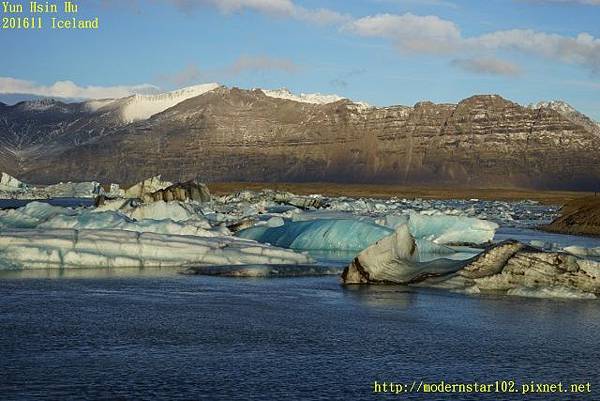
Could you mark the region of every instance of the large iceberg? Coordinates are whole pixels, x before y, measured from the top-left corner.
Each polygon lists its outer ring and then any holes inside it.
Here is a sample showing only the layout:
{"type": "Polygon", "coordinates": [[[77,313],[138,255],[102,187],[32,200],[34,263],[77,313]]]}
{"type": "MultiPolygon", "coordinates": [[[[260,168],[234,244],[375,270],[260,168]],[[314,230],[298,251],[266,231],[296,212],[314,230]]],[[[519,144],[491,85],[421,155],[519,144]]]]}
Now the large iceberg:
{"type": "Polygon", "coordinates": [[[466,260],[453,260],[441,258],[425,263],[418,261],[418,245],[410,234],[407,226],[403,225],[397,229],[395,233],[379,241],[359,254],[345,270],[341,277],[346,284],[399,284],[441,288],[469,293],[493,292],[510,295],[546,297],[593,298],[600,294],[600,263],[563,253],[542,251],[517,241],[507,241],[491,246],[481,254],[466,260]]]}
{"type": "Polygon", "coordinates": [[[175,267],[189,265],[236,265],[259,264],[308,264],[312,262],[310,256],[234,237],[207,238],[194,236],[166,235],[118,230],[28,229],[3,231],[0,237],[0,269],[69,268],[102,267],[175,267]]]}
{"type": "Polygon", "coordinates": [[[359,251],[365,249],[371,244],[393,232],[391,229],[369,222],[352,219],[329,219],[331,220],[287,221],[282,225],[275,227],[267,225],[254,227],[240,231],[237,235],[243,238],[251,239],[281,247],[299,250],[326,250],[349,251],[359,251]]]}
{"type": "MultiPolygon", "coordinates": [[[[238,236],[291,249],[318,250],[361,251],[377,241],[393,233],[395,229],[376,224],[364,217],[357,217],[352,219],[321,219],[293,221],[288,221],[275,227],[270,224],[257,226],[238,232],[238,236]]],[[[410,217],[386,218],[386,222],[395,228],[397,224],[408,223],[408,229],[411,235],[422,243],[423,249],[427,249],[434,253],[452,253],[442,244],[481,244],[491,241],[498,226],[496,223],[466,217],[411,214],[410,217]]]]}

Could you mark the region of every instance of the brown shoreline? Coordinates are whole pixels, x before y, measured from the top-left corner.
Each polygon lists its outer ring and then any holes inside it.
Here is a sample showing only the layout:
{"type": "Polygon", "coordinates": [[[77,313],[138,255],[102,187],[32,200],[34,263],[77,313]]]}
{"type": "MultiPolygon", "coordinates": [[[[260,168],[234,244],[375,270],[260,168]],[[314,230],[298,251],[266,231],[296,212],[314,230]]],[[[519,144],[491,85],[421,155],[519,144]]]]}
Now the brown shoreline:
{"type": "Polygon", "coordinates": [[[574,199],[594,195],[594,193],[588,192],[545,190],[538,190],[515,188],[472,188],[474,189],[441,187],[437,188],[391,185],[322,183],[324,182],[310,183],[279,183],[257,182],[227,182],[223,183],[208,183],[211,193],[219,195],[245,190],[258,190],[267,189],[287,191],[300,195],[317,194],[332,196],[387,198],[393,197],[404,198],[441,199],[472,199],[513,201],[518,200],[531,200],[538,201],[544,204],[561,205],[574,199]]]}

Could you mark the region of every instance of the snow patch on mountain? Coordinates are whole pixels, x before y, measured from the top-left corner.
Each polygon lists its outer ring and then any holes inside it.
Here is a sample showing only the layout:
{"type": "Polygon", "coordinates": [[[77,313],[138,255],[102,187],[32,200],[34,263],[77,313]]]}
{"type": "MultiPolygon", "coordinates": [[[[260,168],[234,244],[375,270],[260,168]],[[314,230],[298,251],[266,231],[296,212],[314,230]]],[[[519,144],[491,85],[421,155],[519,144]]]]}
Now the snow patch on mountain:
{"type": "Polygon", "coordinates": [[[95,112],[107,106],[115,103],[117,101],[114,99],[104,99],[102,100],[92,100],[85,102],[85,105],[89,112],[95,112]]]}
{"type": "Polygon", "coordinates": [[[318,104],[326,104],[335,102],[346,99],[334,94],[330,95],[326,95],[318,93],[308,94],[302,93],[299,95],[294,94],[286,88],[280,88],[282,89],[270,90],[260,89],[264,94],[269,97],[282,99],[294,101],[303,103],[318,104]]]}
{"type": "Polygon", "coordinates": [[[528,108],[533,109],[538,109],[547,108],[556,111],[566,118],[575,123],[583,126],[600,134],[600,123],[593,120],[577,110],[566,102],[559,100],[552,101],[543,101],[533,104],[528,105],[528,108]]]}
{"type": "Polygon", "coordinates": [[[154,115],[162,112],[188,99],[199,96],[220,87],[218,83],[210,83],[183,88],[175,91],[154,95],[143,95],[137,94],[131,97],[123,107],[122,112],[122,117],[125,122],[132,122],[147,119],[154,115]]]}

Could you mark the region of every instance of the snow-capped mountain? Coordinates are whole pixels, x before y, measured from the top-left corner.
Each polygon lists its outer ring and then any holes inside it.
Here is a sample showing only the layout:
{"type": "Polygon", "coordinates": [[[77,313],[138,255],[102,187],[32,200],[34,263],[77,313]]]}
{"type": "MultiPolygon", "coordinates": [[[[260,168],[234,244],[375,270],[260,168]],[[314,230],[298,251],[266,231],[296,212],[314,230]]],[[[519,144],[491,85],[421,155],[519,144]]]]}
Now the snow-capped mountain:
{"type": "Polygon", "coordinates": [[[600,135],[600,123],[593,120],[577,110],[569,104],[561,100],[556,100],[552,101],[542,101],[534,104],[530,104],[528,107],[532,109],[539,109],[546,108],[551,109],[559,113],[568,119],[576,123],[584,126],[599,133],[600,135]]]}
{"type": "Polygon", "coordinates": [[[303,103],[320,104],[326,104],[335,102],[346,99],[345,98],[334,94],[327,95],[318,93],[308,94],[302,93],[298,95],[294,94],[286,88],[280,88],[282,89],[271,90],[261,89],[262,92],[267,96],[274,98],[284,99],[303,103]]]}
{"type": "MultiPolygon", "coordinates": [[[[351,100],[335,94],[307,93],[294,94],[288,88],[282,88],[274,90],[260,89],[265,95],[274,98],[289,100],[302,103],[317,104],[327,104],[336,102],[342,100],[351,100]]],[[[370,105],[364,102],[353,102],[354,103],[365,108],[371,107],[370,105]]]]}
{"type": "Polygon", "coordinates": [[[0,170],[33,182],[53,182],[62,180],[130,183],[161,173],[170,180],[181,180],[198,176],[209,181],[305,181],[382,182],[425,185],[500,186],[593,189],[600,180],[600,137],[596,123],[571,108],[557,102],[524,107],[495,95],[477,95],[455,104],[420,102],[413,106],[363,107],[336,95],[295,95],[287,91],[249,90],[206,84],[157,95],[138,95],[119,99],[96,100],[83,103],[22,103],[12,106],[0,106],[0,170]]]}
{"type": "Polygon", "coordinates": [[[147,119],[154,115],[162,112],[184,101],[206,93],[219,87],[219,83],[209,83],[184,88],[169,92],[154,94],[136,94],[124,99],[117,99],[95,100],[85,102],[91,111],[97,111],[103,108],[111,106],[118,102],[122,103],[121,108],[121,116],[123,120],[128,123],[147,119]]]}

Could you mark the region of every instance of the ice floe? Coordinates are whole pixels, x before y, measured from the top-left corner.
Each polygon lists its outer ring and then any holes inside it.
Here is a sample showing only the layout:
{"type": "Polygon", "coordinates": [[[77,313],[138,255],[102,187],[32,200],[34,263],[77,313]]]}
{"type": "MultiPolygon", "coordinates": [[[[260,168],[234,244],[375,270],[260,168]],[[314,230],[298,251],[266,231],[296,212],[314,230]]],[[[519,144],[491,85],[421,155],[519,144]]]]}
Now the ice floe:
{"type": "Polygon", "coordinates": [[[345,284],[376,284],[389,283],[440,288],[468,293],[490,292],[509,295],[546,297],[595,298],[600,292],[600,263],[559,252],[545,252],[516,241],[507,241],[491,246],[481,254],[465,260],[452,260],[441,258],[426,262],[420,262],[417,257],[418,245],[411,236],[407,225],[402,225],[392,234],[382,239],[359,254],[345,270],[342,277],[345,284]]]}
{"type": "Polygon", "coordinates": [[[102,193],[101,185],[97,182],[69,182],[43,186],[37,186],[26,184],[11,176],[2,172],[0,184],[0,199],[39,199],[62,198],[93,198],[102,193]]]}
{"type": "Polygon", "coordinates": [[[308,264],[312,262],[309,256],[288,250],[277,248],[247,240],[231,237],[208,238],[204,237],[142,233],[120,230],[23,229],[19,230],[4,230],[0,236],[0,267],[6,269],[65,268],[106,267],[175,267],[190,264],[219,265],[262,264],[308,264]]]}

